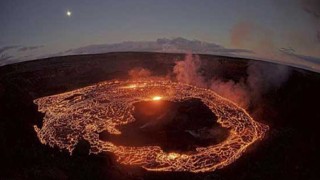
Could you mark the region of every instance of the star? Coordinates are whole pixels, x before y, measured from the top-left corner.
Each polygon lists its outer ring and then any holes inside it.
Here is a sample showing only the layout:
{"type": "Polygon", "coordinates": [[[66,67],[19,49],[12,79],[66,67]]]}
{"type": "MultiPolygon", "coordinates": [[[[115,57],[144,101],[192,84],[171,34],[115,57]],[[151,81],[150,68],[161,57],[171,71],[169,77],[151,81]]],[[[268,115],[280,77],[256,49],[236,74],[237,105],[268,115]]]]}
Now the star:
{"type": "Polygon", "coordinates": [[[68,10],[67,9],[66,15],[69,17],[72,15],[72,12],[68,10]]]}

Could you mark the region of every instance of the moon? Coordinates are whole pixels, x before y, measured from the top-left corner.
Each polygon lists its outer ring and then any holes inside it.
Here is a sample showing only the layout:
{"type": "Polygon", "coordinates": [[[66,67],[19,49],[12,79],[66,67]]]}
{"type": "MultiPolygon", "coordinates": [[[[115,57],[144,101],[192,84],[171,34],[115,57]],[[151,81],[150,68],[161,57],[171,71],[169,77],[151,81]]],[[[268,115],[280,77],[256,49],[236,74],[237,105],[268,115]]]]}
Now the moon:
{"type": "Polygon", "coordinates": [[[71,17],[72,13],[70,10],[67,10],[66,15],[69,17],[71,17]]]}

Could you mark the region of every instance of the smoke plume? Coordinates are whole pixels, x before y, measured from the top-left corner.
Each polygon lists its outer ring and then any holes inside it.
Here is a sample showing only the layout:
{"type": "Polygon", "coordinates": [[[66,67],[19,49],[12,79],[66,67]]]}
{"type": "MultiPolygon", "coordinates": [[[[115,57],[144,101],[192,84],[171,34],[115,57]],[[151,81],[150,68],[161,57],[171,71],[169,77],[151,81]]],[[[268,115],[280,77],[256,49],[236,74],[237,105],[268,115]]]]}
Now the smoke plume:
{"type": "Polygon", "coordinates": [[[244,81],[242,79],[241,81],[237,83],[234,81],[233,80],[223,81],[222,80],[217,78],[213,78],[209,83],[209,88],[213,90],[218,94],[231,100],[234,102],[235,102],[240,106],[246,108],[247,108],[250,103],[249,95],[249,91],[244,81]]]}
{"type": "Polygon", "coordinates": [[[146,78],[150,76],[151,76],[151,71],[147,69],[143,68],[135,68],[133,69],[132,69],[128,72],[129,76],[133,79],[146,78]]]}
{"type": "Polygon", "coordinates": [[[246,72],[247,72],[247,76],[242,78],[238,81],[230,80],[224,80],[219,78],[215,76],[210,79],[206,79],[201,73],[202,64],[199,56],[195,55],[187,54],[184,60],[176,62],[176,64],[174,67],[174,72],[178,81],[181,82],[203,87],[209,88],[213,90],[220,95],[229,99],[236,103],[242,107],[247,109],[258,104],[263,96],[264,95],[271,90],[277,89],[288,79],[290,72],[287,66],[276,65],[270,64],[266,64],[253,61],[249,62],[246,72]]]}
{"type": "Polygon", "coordinates": [[[201,65],[200,57],[197,55],[187,54],[185,57],[184,61],[178,61],[174,67],[173,71],[176,75],[176,79],[180,82],[195,85],[201,87],[205,87],[206,85],[204,78],[199,71],[200,71],[201,65]]]}

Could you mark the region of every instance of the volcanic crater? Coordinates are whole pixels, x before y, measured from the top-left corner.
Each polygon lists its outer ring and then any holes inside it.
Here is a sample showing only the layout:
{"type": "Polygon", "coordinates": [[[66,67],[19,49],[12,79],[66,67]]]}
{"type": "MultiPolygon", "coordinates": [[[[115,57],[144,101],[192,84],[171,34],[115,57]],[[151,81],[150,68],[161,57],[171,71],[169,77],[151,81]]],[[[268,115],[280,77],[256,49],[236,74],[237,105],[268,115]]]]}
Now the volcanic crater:
{"type": "Polygon", "coordinates": [[[138,81],[107,81],[65,93],[44,97],[34,100],[38,106],[38,110],[45,113],[42,127],[33,126],[41,143],[50,145],[52,147],[57,146],[61,149],[65,149],[72,153],[78,143],[83,139],[90,143],[90,153],[96,154],[105,152],[114,153],[117,162],[126,165],[138,166],[151,171],[181,171],[200,172],[211,171],[226,166],[239,158],[249,145],[263,138],[268,126],[254,121],[245,110],[233,103],[217,95],[213,91],[185,84],[162,80],[155,80],[151,79],[138,81]]]}
{"type": "Polygon", "coordinates": [[[134,108],[132,114],[135,119],[134,122],[117,127],[122,133],[119,135],[111,134],[106,131],[101,132],[98,137],[102,140],[112,142],[116,145],[129,146],[135,147],[140,146],[159,146],[166,152],[180,152],[193,151],[198,147],[205,147],[211,145],[217,144],[223,141],[228,137],[229,133],[228,129],[217,123],[217,117],[200,99],[194,98],[190,98],[179,102],[165,101],[146,101],[138,102],[133,104],[134,108]]]}

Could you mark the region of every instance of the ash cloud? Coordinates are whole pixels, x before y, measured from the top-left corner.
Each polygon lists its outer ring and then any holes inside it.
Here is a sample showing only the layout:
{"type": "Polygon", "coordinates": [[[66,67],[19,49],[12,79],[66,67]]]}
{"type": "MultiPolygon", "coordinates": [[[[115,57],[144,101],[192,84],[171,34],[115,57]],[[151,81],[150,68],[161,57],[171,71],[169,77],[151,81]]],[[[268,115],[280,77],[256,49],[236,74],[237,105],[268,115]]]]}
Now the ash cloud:
{"type": "Polygon", "coordinates": [[[280,88],[283,83],[287,80],[290,74],[290,69],[286,66],[277,65],[269,64],[264,64],[257,62],[253,61],[249,62],[246,72],[247,72],[247,76],[242,78],[238,81],[222,79],[216,76],[215,76],[210,79],[206,79],[206,77],[202,75],[201,71],[202,65],[199,55],[192,55],[188,54],[183,61],[177,61],[174,67],[174,73],[176,76],[177,81],[203,87],[209,88],[213,90],[218,94],[231,100],[239,105],[244,108],[248,109],[257,106],[261,100],[261,99],[268,91],[273,90],[280,88]]]}

